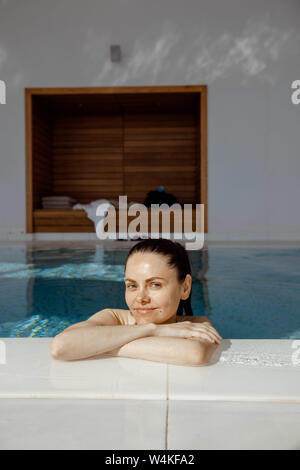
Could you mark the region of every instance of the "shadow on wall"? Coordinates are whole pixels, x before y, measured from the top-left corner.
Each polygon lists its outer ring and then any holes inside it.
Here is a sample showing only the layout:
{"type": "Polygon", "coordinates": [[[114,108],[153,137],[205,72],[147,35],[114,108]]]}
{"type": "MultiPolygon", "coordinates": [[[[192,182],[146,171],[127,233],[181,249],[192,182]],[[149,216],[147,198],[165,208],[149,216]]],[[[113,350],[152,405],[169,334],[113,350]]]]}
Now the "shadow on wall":
{"type": "MultiPolygon", "coordinates": [[[[125,65],[121,69],[107,59],[93,82],[94,85],[110,81],[112,86],[120,86],[144,75],[149,76],[149,83],[153,84],[165,74],[169,74],[171,70],[175,72],[184,70],[184,79],[188,83],[211,83],[219,78],[229,78],[233,73],[240,72],[242,85],[246,85],[250,77],[257,77],[262,81],[273,85],[280,72],[278,68],[278,62],[280,55],[291,51],[293,44],[294,48],[299,46],[300,35],[292,29],[285,31],[273,26],[268,15],[260,22],[248,21],[242,31],[237,35],[226,31],[217,38],[213,38],[206,28],[192,29],[188,32],[189,37],[186,41],[187,48],[183,49],[182,44],[183,34],[187,37],[186,32],[179,30],[177,26],[169,21],[165,22],[160,28],[164,31],[157,32],[155,40],[145,36],[135,41],[132,54],[125,57],[125,65]]],[[[87,31],[85,49],[94,62],[104,40],[91,28],[87,31]]]]}
{"type": "MultiPolygon", "coordinates": [[[[288,2],[282,6],[282,16],[277,5],[269,11],[271,1],[248,7],[247,2],[230,1],[224,7],[221,2],[194,2],[188,12],[175,1],[166,21],[163,10],[157,10],[143,2],[119,2],[118,7],[103,9],[94,1],[93,9],[88,7],[83,11],[79,1],[55,2],[55,6],[42,2],[31,7],[18,5],[18,15],[22,20],[18,32],[18,42],[13,36],[2,33],[0,47],[0,76],[5,65],[10,88],[24,86],[24,82],[43,81],[42,86],[83,86],[121,86],[127,83],[133,85],[145,80],[150,85],[168,83],[178,74],[182,83],[210,83],[220,78],[228,78],[240,71],[240,80],[245,86],[250,78],[255,77],[268,84],[274,84],[286,70],[285,59],[291,55],[297,63],[300,36],[296,27],[290,26],[292,19],[299,17],[299,4],[288,2]],[[111,62],[109,55],[110,45],[122,36],[123,30],[119,26],[127,23],[135,26],[126,30],[125,38],[120,41],[123,57],[121,64],[111,62]],[[40,68],[41,50],[47,59],[47,68],[40,68]],[[68,34],[68,41],[62,42],[64,34],[68,34]],[[59,63],[54,75],[50,70],[59,63]],[[29,46],[31,51],[29,63],[27,51],[29,46]],[[44,20],[37,22],[33,18],[44,20]]],[[[9,23],[12,9],[11,2],[0,0],[2,23],[9,23]]]]}

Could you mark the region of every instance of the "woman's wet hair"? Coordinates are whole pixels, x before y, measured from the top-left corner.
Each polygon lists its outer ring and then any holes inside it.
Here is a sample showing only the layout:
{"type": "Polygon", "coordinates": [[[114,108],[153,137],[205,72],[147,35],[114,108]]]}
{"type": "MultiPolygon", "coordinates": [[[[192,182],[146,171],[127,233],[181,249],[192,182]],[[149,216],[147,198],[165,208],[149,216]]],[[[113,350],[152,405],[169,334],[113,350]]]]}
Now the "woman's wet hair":
{"type": "MultiPolygon", "coordinates": [[[[191,268],[189,258],[186,250],[180,243],[165,239],[145,239],[133,246],[129,252],[125,264],[125,270],[126,268],[127,262],[130,256],[136,253],[156,253],[165,256],[169,266],[176,269],[178,282],[182,283],[185,279],[187,274],[191,275],[191,268]]],[[[188,299],[184,300],[181,299],[177,311],[177,315],[188,315],[193,315],[191,303],[192,288],[188,299]]]]}

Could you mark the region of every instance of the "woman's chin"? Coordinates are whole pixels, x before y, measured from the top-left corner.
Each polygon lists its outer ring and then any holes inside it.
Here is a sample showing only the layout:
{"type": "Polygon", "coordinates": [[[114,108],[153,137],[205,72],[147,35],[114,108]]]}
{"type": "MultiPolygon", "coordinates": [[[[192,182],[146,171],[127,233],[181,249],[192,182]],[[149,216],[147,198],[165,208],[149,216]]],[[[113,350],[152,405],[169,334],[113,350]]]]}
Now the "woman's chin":
{"type": "Polygon", "coordinates": [[[143,317],[136,317],[136,324],[144,324],[153,323],[159,325],[159,324],[163,324],[176,323],[176,316],[168,317],[165,318],[152,316],[153,317],[147,316],[146,315],[143,317]]]}
{"type": "Polygon", "coordinates": [[[154,317],[156,316],[153,316],[145,314],[146,315],[141,315],[135,316],[136,322],[136,323],[140,325],[144,324],[155,323],[157,324],[160,323],[157,318],[154,317]]]}
{"type": "Polygon", "coordinates": [[[147,324],[152,323],[156,323],[150,319],[151,320],[144,318],[137,318],[136,320],[136,324],[139,325],[147,324]]]}

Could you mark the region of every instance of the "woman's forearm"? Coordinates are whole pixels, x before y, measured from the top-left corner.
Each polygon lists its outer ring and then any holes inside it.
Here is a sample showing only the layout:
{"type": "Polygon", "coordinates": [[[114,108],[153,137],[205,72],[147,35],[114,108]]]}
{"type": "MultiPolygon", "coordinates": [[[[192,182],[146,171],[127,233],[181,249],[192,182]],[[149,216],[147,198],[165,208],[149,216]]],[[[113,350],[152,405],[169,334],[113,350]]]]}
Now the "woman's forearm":
{"type": "Polygon", "coordinates": [[[172,337],[164,337],[152,336],[138,339],[130,342],[112,351],[105,353],[106,356],[112,356],[133,358],[165,363],[176,365],[193,366],[198,366],[205,365],[209,362],[210,357],[217,347],[217,345],[208,344],[208,342],[195,339],[188,339],[172,337]]]}
{"type": "Polygon", "coordinates": [[[99,355],[120,347],[134,340],[150,336],[154,333],[155,326],[152,322],[144,325],[123,326],[115,325],[117,326],[88,325],[76,328],[72,328],[67,331],[61,333],[52,339],[51,344],[51,354],[55,359],[68,360],[75,360],[87,358],[99,355]]]}

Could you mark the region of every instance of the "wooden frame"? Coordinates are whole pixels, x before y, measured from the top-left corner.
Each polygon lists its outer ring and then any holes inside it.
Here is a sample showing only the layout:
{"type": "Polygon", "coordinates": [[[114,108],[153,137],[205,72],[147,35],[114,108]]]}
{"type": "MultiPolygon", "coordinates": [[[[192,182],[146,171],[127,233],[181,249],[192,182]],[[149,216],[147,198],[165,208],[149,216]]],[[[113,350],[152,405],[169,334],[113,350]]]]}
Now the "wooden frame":
{"type": "Polygon", "coordinates": [[[32,123],[33,119],[32,108],[32,100],[34,96],[45,95],[100,94],[137,94],[141,93],[145,94],[158,93],[199,93],[199,97],[200,101],[199,106],[200,118],[199,123],[200,143],[200,173],[199,177],[200,185],[200,203],[204,205],[205,209],[204,218],[204,232],[208,233],[207,212],[207,153],[207,86],[203,85],[187,85],[183,86],[155,86],[123,87],[59,88],[25,88],[25,127],[26,149],[26,233],[33,233],[33,176],[32,153],[33,149],[32,130],[32,123]]]}

